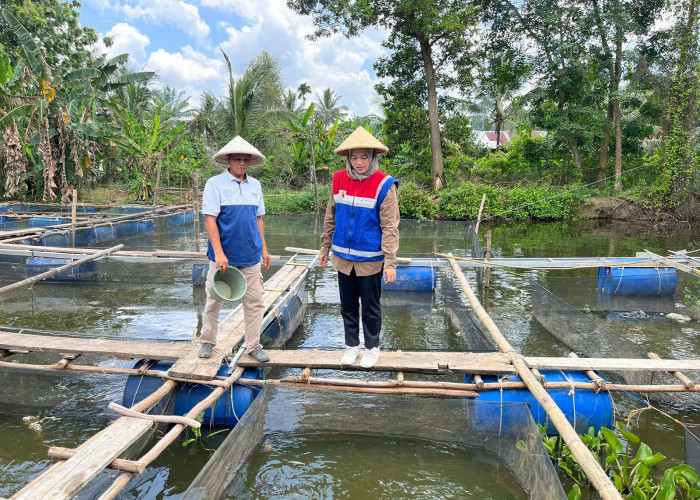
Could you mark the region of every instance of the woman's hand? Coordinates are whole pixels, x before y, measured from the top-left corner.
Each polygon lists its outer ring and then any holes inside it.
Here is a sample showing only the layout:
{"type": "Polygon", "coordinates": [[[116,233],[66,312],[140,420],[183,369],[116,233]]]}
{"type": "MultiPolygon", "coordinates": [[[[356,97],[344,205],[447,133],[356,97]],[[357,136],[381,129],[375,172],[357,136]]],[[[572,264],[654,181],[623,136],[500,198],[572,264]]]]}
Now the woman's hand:
{"type": "Polygon", "coordinates": [[[327,268],[328,264],[328,256],[326,255],[320,255],[319,257],[319,261],[320,265],[324,268],[327,268]]]}
{"type": "Polygon", "coordinates": [[[385,269],[383,275],[384,281],[386,284],[390,284],[396,280],[396,269],[385,269]]]}

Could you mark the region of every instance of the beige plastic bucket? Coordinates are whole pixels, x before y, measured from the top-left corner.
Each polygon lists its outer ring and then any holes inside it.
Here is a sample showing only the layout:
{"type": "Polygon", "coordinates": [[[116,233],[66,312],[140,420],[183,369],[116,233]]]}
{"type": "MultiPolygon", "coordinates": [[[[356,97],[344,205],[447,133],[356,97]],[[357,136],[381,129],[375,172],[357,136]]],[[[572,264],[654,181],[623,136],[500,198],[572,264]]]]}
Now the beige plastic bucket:
{"type": "Polygon", "coordinates": [[[210,292],[213,299],[220,301],[236,301],[242,299],[247,290],[247,283],[245,278],[241,272],[235,267],[229,266],[225,273],[217,270],[212,277],[210,292]]]}

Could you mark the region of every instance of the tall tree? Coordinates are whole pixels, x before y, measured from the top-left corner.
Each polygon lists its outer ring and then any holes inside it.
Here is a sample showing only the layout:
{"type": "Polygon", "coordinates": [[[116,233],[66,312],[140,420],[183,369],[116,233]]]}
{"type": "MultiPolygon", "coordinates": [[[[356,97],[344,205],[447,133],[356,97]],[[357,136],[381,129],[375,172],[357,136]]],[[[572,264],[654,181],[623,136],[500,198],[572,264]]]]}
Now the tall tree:
{"type": "Polygon", "coordinates": [[[420,75],[415,75],[413,79],[422,81],[425,89],[431,145],[434,190],[441,190],[446,185],[442,153],[438,103],[438,87],[445,92],[456,86],[458,81],[456,74],[466,75],[471,68],[468,48],[476,22],[475,9],[470,3],[463,0],[368,0],[360,2],[352,0],[288,0],[288,6],[303,15],[311,15],[317,27],[316,36],[323,36],[338,32],[350,37],[369,27],[380,27],[389,30],[389,37],[385,44],[389,49],[406,49],[401,51],[396,51],[377,65],[378,72],[393,78],[391,68],[397,69],[400,57],[419,58],[422,63],[420,75]]]}
{"type": "MultiPolygon", "coordinates": [[[[47,66],[55,69],[59,73],[83,67],[91,58],[91,49],[97,38],[97,33],[93,28],[81,26],[79,19],[81,3],[77,0],[1,0],[0,5],[1,9],[10,13],[22,23],[29,33],[41,41],[47,66]]],[[[4,45],[8,51],[13,65],[22,57],[22,44],[13,30],[0,15],[0,44],[4,45]]]]}
{"type": "MultiPolygon", "coordinates": [[[[623,72],[624,46],[632,36],[641,36],[647,34],[664,4],[664,0],[591,0],[581,5],[590,5],[592,13],[592,23],[599,38],[599,45],[593,45],[592,49],[599,52],[608,73],[608,109],[607,114],[608,122],[613,121],[615,133],[615,191],[621,191],[622,161],[622,130],[619,91],[623,72]]],[[[597,179],[604,180],[609,146],[609,127],[605,126],[603,131],[597,179]]]]}
{"type": "MultiPolygon", "coordinates": [[[[662,184],[666,204],[674,209],[687,212],[690,216],[697,209],[697,200],[688,207],[683,206],[690,196],[690,178],[698,175],[697,154],[692,142],[692,131],[697,125],[697,103],[699,87],[698,76],[698,16],[696,0],[685,0],[677,6],[677,22],[675,42],[677,57],[676,67],[672,79],[672,84],[667,112],[667,117],[669,133],[665,140],[666,164],[663,171],[662,184]]],[[[696,190],[695,196],[700,195],[696,190]]]]}

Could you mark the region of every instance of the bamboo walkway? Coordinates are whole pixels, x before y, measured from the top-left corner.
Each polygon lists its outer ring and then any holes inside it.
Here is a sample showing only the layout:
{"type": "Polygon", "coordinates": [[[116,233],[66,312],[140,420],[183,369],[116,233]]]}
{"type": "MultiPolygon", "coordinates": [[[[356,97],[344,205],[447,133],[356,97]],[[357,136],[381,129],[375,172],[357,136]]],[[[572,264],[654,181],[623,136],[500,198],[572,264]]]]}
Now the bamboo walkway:
{"type": "MultiPolygon", "coordinates": [[[[189,381],[212,381],[220,368],[223,358],[231,353],[232,348],[243,339],[244,328],[241,306],[220,324],[218,347],[210,360],[201,360],[196,356],[200,345],[190,344],[183,345],[119,341],[100,339],[78,339],[5,332],[0,332],[0,359],[21,352],[58,352],[65,356],[53,369],[67,369],[74,356],[84,354],[116,356],[122,358],[177,359],[166,378],[170,378],[152,395],[129,409],[142,414],[171,393],[179,383],[174,377],[182,376],[189,381]]],[[[137,461],[120,461],[118,457],[135,442],[153,428],[156,422],[144,417],[122,416],[74,450],[50,450],[53,456],[65,459],[50,468],[10,498],[23,500],[46,499],[68,499],[75,495],[105,468],[125,467],[131,472],[124,472],[100,498],[114,498],[135,475],[143,471],[187,426],[182,423],[177,424],[152,449],[137,461]]],[[[268,308],[296,281],[304,278],[310,264],[290,260],[265,283],[265,302],[268,308]]],[[[244,372],[239,368],[215,388],[208,397],[193,408],[185,417],[193,419],[217,400],[244,372]]],[[[0,361],[0,367],[23,364],[0,361]]]]}

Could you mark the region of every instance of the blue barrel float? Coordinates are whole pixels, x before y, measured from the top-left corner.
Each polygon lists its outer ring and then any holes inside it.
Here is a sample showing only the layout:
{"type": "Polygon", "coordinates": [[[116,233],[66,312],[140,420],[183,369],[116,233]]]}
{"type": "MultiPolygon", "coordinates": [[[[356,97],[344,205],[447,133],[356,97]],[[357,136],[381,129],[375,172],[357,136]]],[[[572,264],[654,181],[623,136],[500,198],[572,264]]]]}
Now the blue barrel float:
{"type": "Polygon", "coordinates": [[[33,217],[28,220],[27,226],[32,228],[39,227],[45,227],[57,225],[62,224],[70,223],[70,220],[65,219],[56,217],[33,217]]]}
{"type": "MultiPolygon", "coordinates": [[[[626,267],[600,267],[598,273],[598,289],[602,294],[619,295],[673,296],[678,282],[675,268],[662,267],[654,268],[626,267]]],[[[620,262],[638,262],[646,259],[615,259],[620,262]]]]}
{"type": "Polygon", "coordinates": [[[423,291],[428,292],[433,291],[436,287],[437,280],[435,268],[424,266],[400,266],[396,268],[396,280],[390,284],[382,283],[382,290],[399,291],[423,291]]]}
{"type": "MultiPolygon", "coordinates": [[[[75,282],[96,281],[98,273],[98,263],[95,261],[91,261],[79,265],[61,272],[47,279],[46,281],[61,282],[75,282]]],[[[70,259],[37,257],[29,257],[26,262],[26,272],[28,276],[35,276],[72,262],[74,262],[70,259]]]]}
{"type": "MultiPolygon", "coordinates": [[[[512,433],[521,426],[521,421],[514,422],[508,417],[509,413],[501,411],[501,406],[516,403],[527,403],[535,422],[547,427],[548,435],[559,435],[556,429],[548,420],[548,416],[531,392],[527,388],[515,389],[479,391],[479,398],[466,398],[474,401],[464,406],[470,414],[470,420],[475,429],[482,432],[497,434],[501,432],[512,433]]],[[[600,391],[585,389],[574,389],[548,389],[549,394],[579,434],[586,433],[591,426],[597,431],[602,427],[613,428],[614,418],[612,399],[608,391],[600,391]]],[[[556,370],[540,370],[547,382],[578,382],[591,383],[590,378],[581,372],[564,372],[556,370]]],[[[482,375],[484,383],[498,383],[498,376],[482,375]]],[[[518,382],[522,379],[516,375],[508,375],[508,381],[518,382]]],[[[473,375],[465,374],[465,383],[474,383],[473,375]]]]}
{"type": "MultiPolygon", "coordinates": [[[[262,388],[242,385],[234,383],[225,394],[220,397],[213,406],[204,411],[203,421],[207,425],[233,427],[246,412],[262,388]]],[[[173,394],[174,399],[173,414],[181,416],[186,414],[196,405],[211,394],[215,388],[200,384],[183,383],[179,385],[177,391],[173,394]]],[[[157,377],[130,375],[127,380],[123,394],[122,405],[130,407],[146,398],[162,386],[162,380],[157,377]]],[[[246,369],[241,378],[263,380],[264,376],[262,368],[246,369]]],[[[159,361],[149,369],[153,370],[166,371],[173,365],[173,361],[159,361]]],[[[229,367],[225,363],[216,374],[220,376],[228,376],[229,367]]],[[[145,360],[138,360],[133,368],[140,368],[145,360]]]]}

